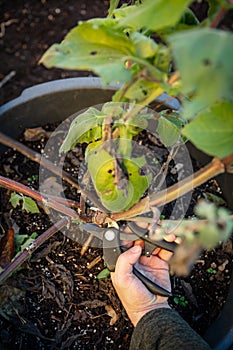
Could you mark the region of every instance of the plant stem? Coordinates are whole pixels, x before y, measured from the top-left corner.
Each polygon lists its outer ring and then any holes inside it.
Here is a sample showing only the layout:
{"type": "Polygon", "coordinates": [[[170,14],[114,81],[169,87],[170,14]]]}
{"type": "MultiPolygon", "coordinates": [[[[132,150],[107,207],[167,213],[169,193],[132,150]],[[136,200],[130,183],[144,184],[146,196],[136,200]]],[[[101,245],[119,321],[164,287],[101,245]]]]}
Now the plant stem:
{"type": "Polygon", "coordinates": [[[17,150],[19,152],[30,159],[40,164],[53,173],[59,176],[61,176],[61,172],[64,180],[65,180],[70,184],[79,190],[80,190],[80,188],[78,184],[78,181],[71,176],[71,175],[64,171],[62,171],[51,162],[40,154],[40,153],[34,151],[29,148],[16,140],[13,139],[0,132],[0,143],[4,144],[4,145],[17,150]]]}
{"type": "Polygon", "coordinates": [[[33,243],[32,243],[21,252],[4,270],[0,275],[0,283],[3,283],[12,273],[16,271],[17,268],[21,266],[26,259],[39,247],[48,239],[52,236],[62,228],[70,223],[70,218],[66,217],[64,217],[38,237],[37,237],[33,243]]]}
{"type": "Polygon", "coordinates": [[[80,217],[75,211],[58,202],[56,199],[56,201],[46,196],[41,195],[40,193],[28,187],[13,180],[0,176],[0,187],[3,187],[17,192],[22,193],[31,197],[37,201],[41,202],[45,205],[54,209],[72,218],[74,218],[79,219],[80,217]]]}
{"type": "Polygon", "coordinates": [[[137,215],[145,213],[150,211],[151,206],[160,206],[170,202],[189,192],[194,188],[204,183],[213,177],[225,172],[225,164],[219,159],[215,158],[208,164],[202,168],[192,175],[189,176],[183,180],[166,189],[155,194],[144,198],[130,209],[124,212],[111,214],[111,218],[116,221],[123,220],[127,220],[137,215]]]}
{"type": "Polygon", "coordinates": [[[218,11],[212,21],[210,25],[210,28],[216,28],[225,15],[227,13],[228,9],[222,6],[218,11]]]}
{"type": "MultiPolygon", "coordinates": [[[[34,151],[29,148],[21,143],[7,136],[0,132],[0,143],[4,144],[4,145],[17,150],[19,152],[30,159],[38,163],[43,166],[50,171],[59,176],[62,176],[63,179],[73,186],[78,189],[78,191],[82,193],[93,202],[96,207],[101,206],[101,205],[98,200],[96,200],[94,195],[88,191],[83,189],[81,191],[77,180],[73,178],[74,177],[64,171],[62,171],[51,162],[41,155],[41,154],[34,151]]],[[[100,208],[104,211],[103,207],[100,208]]]]}
{"type": "Polygon", "coordinates": [[[158,69],[145,60],[142,59],[138,57],[132,56],[131,56],[124,57],[124,60],[127,61],[133,61],[147,68],[150,73],[155,77],[157,82],[161,84],[161,86],[164,85],[163,89],[164,88],[166,91],[164,80],[164,74],[158,69]]]}

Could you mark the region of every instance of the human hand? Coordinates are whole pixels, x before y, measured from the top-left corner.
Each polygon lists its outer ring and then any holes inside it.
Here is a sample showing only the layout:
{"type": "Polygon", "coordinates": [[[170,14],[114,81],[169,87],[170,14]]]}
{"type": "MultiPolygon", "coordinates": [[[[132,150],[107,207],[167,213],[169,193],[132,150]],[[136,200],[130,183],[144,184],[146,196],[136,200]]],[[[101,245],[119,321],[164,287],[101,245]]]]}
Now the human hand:
{"type": "Polygon", "coordinates": [[[149,257],[141,256],[142,249],[140,245],[136,245],[121,254],[118,259],[114,273],[111,273],[112,282],[125,309],[134,327],[142,317],[148,312],[154,309],[164,307],[169,308],[167,301],[167,297],[164,297],[152,294],[144,285],[133,273],[133,264],[142,273],[150,279],[164,288],[168,290],[171,290],[168,265],[167,261],[170,259],[172,253],[164,250],[156,250],[156,255],[153,254],[149,257]]]}

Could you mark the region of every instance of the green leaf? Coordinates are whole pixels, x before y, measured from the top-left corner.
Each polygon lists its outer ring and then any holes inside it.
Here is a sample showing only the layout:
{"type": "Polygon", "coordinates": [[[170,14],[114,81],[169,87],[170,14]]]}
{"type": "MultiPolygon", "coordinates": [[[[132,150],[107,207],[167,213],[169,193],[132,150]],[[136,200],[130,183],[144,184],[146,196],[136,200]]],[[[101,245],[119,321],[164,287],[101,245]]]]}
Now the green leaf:
{"type": "Polygon", "coordinates": [[[157,89],[157,96],[159,96],[164,90],[160,87],[158,83],[144,80],[145,79],[139,79],[127,89],[124,95],[127,99],[135,101],[137,103],[141,102],[153,92],[154,93],[157,89]]]}
{"type": "Polygon", "coordinates": [[[120,20],[120,25],[129,25],[133,27],[138,29],[145,28],[150,29],[156,31],[160,29],[175,25],[178,22],[186,8],[192,1],[190,0],[165,0],[155,0],[153,1],[149,0],[145,0],[140,6],[134,8],[125,19],[120,20]]]}
{"type": "Polygon", "coordinates": [[[14,192],[15,193],[12,193],[10,198],[10,202],[15,209],[19,204],[20,206],[20,201],[22,201],[22,209],[26,210],[29,213],[39,213],[39,211],[38,207],[36,203],[32,198],[22,195],[20,195],[14,192]]]}
{"type": "Polygon", "coordinates": [[[129,208],[138,201],[144,192],[148,187],[152,177],[151,174],[147,175],[140,175],[140,169],[144,166],[146,162],[144,157],[129,159],[121,158],[122,166],[124,169],[123,173],[124,175],[116,181],[115,167],[116,163],[114,158],[100,146],[101,147],[96,147],[89,151],[86,157],[89,172],[96,190],[100,198],[102,203],[109,211],[116,212],[128,209],[129,208]]]}
{"type": "Polygon", "coordinates": [[[154,43],[156,42],[150,38],[149,38],[141,33],[137,32],[132,32],[130,35],[130,37],[132,41],[135,45],[136,51],[136,55],[140,57],[145,58],[152,57],[158,52],[159,48],[158,44],[154,43]]]}
{"type": "Polygon", "coordinates": [[[184,127],[182,134],[186,136],[197,148],[212,156],[223,158],[233,153],[233,104],[226,102],[222,102],[215,105],[211,108],[199,113],[196,118],[184,127]]]}
{"type": "Polygon", "coordinates": [[[158,126],[156,131],[158,132],[160,139],[162,142],[166,147],[169,147],[175,144],[180,138],[180,129],[177,125],[177,122],[174,117],[174,121],[171,117],[170,120],[168,118],[161,116],[160,117],[158,121],[158,126]]]}
{"type": "Polygon", "coordinates": [[[108,17],[111,17],[112,16],[114,11],[117,7],[119,3],[120,0],[110,0],[110,6],[108,12],[108,17]]]}
{"type": "Polygon", "coordinates": [[[48,68],[56,67],[65,69],[84,70],[90,70],[101,76],[104,83],[107,84],[117,82],[123,82],[131,80],[131,73],[125,66],[124,56],[134,55],[135,51],[135,48],[133,43],[127,36],[122,29],[122,27],[116,28],[116,21],[113,19],[107,18],[105,19],[94,19],[81,23],[76,27],[70,31],[61,44],[55,44],[46,51],[40,61],[42,63],[48,68]]]}
{"type": "Polygon", "coordinates": [[[10,200],[9,200],[12,206],[15,208],[19,205],[20,205],[20,201],[23,199],[21,195],[20,195],[15,192],[14,191],[11,195],[10,200]]]}
{"type": "Polygon", "coordinates": [[[97,280],[98,279],[108,278],[110,275],[110,270],[109,272],[108,268],[104,268],[97,276],[97,280]]]}
{"type": "Polygon", "coordinates": [[[224,100],[233,101],[233,91],[232,87],[233,75],[232,63],[233,51],[233,34],[229,32],[224,32],[219,30],[207,29],[203,29],[193,30],[179,33],[169,36],[168,40],[172,48],[174,55],[176,65],[180,73],[182,81],[181,91],[185,95],[191,97],[191,102],[184,101],[184,107],[183,116],[186,118],[192,118],[196,113],[209,106],[224,99],[224,100]]]}
{"type": "Polygon", "coordinates": [[[72,122],[68,133],[60,149],[60,152],[67,152],[75,147],[76,143],[88,143],[93,142],[101,138],[102,134],[102,125],[105,115],[100,111],[95,108],[91,107],[85,112],[78,115],[72,122]]]}
{"type": "Polygon", "coordinates": [[[27,235],[20,235],[22,234],[15,235],[15,250],[17,254],[16,255],[14,258],[15,259],[20,253],[21,252],[32,243],[34,242],[34,241],[38,236],[39,235],[35,232],[30,235],[31,236],[27,235]]]}
{"type": "Polygon", "coordinates": [[[22,209],[26,210],[27,213],[39,213],[39,209],[36,203],[32,198],[28,197],[25,197],[24,195],[23,200],[23,204],[22,209]]]}

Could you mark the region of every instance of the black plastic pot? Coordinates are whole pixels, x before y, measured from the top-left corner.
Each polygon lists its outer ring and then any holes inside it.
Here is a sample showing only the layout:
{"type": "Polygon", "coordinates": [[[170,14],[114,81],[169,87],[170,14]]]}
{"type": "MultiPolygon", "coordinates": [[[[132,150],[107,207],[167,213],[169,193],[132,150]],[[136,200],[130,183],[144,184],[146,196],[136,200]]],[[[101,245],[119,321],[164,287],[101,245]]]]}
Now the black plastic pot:
{"type": "MultiPolygon", "coordinates": [[[[105,90],[101,85],[99,78],[70,78],[72,79],[59,80],[42,84],[26,89],[19,97],[4,105],[0,109],[0,131],[14,138],[18,138],[21,133],[25,128],[38,126],[44,124],[62,121],[69,116],[78,111],[90,106],[110,101],[113,93],[117,88],[116,86],[109,87],[105,90]]],[[[216,350],[228,350],[233,349],[233,281],[229,290],[229,294],[226,303],[218,320],[215,321],[208,330],[204,338],[216,350]]],[[[225,198],[230,208],[233,209],[233,186],[232,175],[224,175],[217,177],[220,184],[225,198]]],[[[202,163],[206,163],[209,159],[190,145],[190,151],[192,155],[202,163]]],[[[173,108],[178,108],[179,104],[174,101],[168,104],[173,108]]],[[[4,146],[0,145],[0,153],[4,150],[4,146]]],[[[160,101],[165,99],[161,96],[160,101]]]]}

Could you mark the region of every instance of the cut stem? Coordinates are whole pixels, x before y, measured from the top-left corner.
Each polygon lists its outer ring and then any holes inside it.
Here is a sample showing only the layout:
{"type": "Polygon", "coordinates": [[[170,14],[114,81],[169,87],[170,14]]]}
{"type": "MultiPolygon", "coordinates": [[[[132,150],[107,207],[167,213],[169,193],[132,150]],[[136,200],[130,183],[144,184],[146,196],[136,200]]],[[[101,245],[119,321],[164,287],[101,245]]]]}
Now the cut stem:
{"type": "Polygon", "coordinates": [[[60,220],[55,224],[52,226],[37,238],[36,238],[34,242],[32,243],[21,252],[4,270],[0,275],[0,283],[2,283],[14,272],[19,268],[30,255],[48,239],[51,237],[62,228],[70,223],[70,218],[66,217],[64,217],[64,218],[60,220]]]}
{"type": "Polygon", "coordinates": [[[204,183],[213,177],[225,172],[225,165],[220,159],[214,158],[211,162],[192,175],[189,176],[183,180],[166,189],[155,194],[144,198],[130,209],[124,212],[116,213],[111,214],[111,218],[116,221],[123,220],[127,220],[141,214],[146,213],[150,211],[151,206],[159,206],[164,205],[176,199],[192,190],[194,188],[204,183]]]}

